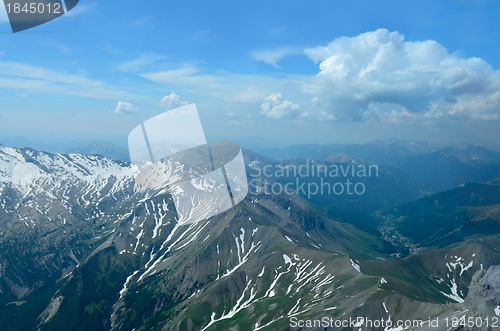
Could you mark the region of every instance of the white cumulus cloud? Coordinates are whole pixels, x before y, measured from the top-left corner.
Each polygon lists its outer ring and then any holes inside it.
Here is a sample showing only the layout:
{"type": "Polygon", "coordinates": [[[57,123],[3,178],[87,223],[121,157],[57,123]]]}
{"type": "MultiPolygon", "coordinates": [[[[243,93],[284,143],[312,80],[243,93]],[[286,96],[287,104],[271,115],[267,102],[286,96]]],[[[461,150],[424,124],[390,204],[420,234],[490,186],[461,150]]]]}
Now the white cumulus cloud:
{"type": "Polygon", "coordinates": [[[260,114],[274,119],[291,118],[297,117],[299,114],[299,105],[293,103],[287,100],[283,100],[283,97],[281,93],[273,94],[265,98],[265,102],[261,105],[261,109],[260,114]]]}
{"type": "Polygon", "coordinates": [[[385,29],[378,30],[361,34],[355,37],[341,37],[334,40],[327,45],[308,49],[304,51],[311,60],[319,64],[319,72],[316,77],[303,82],[302,91],[319,98],[315,105],[311,106],[309,117],[325,117],[326,112],[341,121],[363,121],[386,120],[393,123],[410,120],[431,121],[438,118],[458,116],[477,119],[500,119],[500,73],[480,58],[462,58],[449,53],[447,49],[435,41],[405,41],[404,35],[396,31],[392,32],[385,29]]]}
{"type": "Polygon", "coordinates": [[[135,113],[139,110],[138,109],[137,107],[134,107],[134,105],[128,102],[125,102],[119,101],[114,113],[119,114],[130,114],[135,113]]]}
{"type": "Polygon", "coordinates": [[[180,96],[173,92],[170,95],[166,96],[162,99],[162,105],[163,105],[168,108],[171,109],[188,104],[188,101],[182,101],[180,97],[180,96]]]}

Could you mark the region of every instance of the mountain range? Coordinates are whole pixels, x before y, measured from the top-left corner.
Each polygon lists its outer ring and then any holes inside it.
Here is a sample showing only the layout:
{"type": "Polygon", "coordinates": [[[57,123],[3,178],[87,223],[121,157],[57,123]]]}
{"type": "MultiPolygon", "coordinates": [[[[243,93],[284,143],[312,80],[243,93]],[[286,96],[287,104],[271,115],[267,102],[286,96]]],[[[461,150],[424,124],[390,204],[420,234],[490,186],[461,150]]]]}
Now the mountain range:
{"type": "MultiPolygon", "coordinates": [[[[393,154],[399,163],[380,163],[379,176],[367,177],[347,176],[323,178],[332,184],[349,179],[363,181],[367,193],[357,196],[252,192],[239,204],[225,212],[201,222],[179,227],[174,203],[168,190],[143,189],[135,185],[134,176],[138,170],[128,163],[97,155],[46,153],[27,148],[0,147],[0,330],[300,330],[299,321],[319,319],[346,320],[362,317],[373,320],[424,320],[440,318],[440,326],[432,330],[488,330],[484,326],[480,328],[444,325],[445,318],[469,316],[497,319],[500,312],[499,286],[497,279],[500,243],[497,210],[500,204],[500,184],[489,177],[495,176],[496,153],[469,145],[434,150],[429,144],[422,143],[393,154]],[[428,177],[409,172],[403,165],[412,157],[431,155],[477,171],[477,177],[489,180],[458,185],[450,190],[432,184],[428,177]]],[[[338,167],[351,165],[374,165],[376,160],[364,154],[342,152],[321,154],[314,158],[304,155],[281,160],[244,150],[249,183],[258,178],[280,186],[292,182],[298,177],[254,175],[257,167],[277,169],[305,166],[309,157],[317,166],[338,167]]],[[[395,326],[370,328],[360,324],[344,328],[328,324],[327,330],[403,330],[395,326]]],[[[318,176],[299,177],[306,184],[318,183],[318,176]]],[[[325,326],[312,325],[311,330],[324,330],[325,326]]],[[[412,165],[417,168],[420,162],[417,157],[412,165]]],[[[374,155],[381,152],[376,146],[374,155]]]]}
{"type": "Polygon", "coordinates": [[[280,160],[296,158],[309,159],[323,159],[342,153],[381,165],[393,166],[409,175],[422,181],[436,192],[453,188],[467,182],[475,181],[486,182],[500,177],[500,153],[464,142],[452,145],[442,145],[425,142],[394,139],[389,139],[363,144],[299,145],[281,149],[277,148],[267,149],[254,149],[254,151],[264,156],[280,160]]]}

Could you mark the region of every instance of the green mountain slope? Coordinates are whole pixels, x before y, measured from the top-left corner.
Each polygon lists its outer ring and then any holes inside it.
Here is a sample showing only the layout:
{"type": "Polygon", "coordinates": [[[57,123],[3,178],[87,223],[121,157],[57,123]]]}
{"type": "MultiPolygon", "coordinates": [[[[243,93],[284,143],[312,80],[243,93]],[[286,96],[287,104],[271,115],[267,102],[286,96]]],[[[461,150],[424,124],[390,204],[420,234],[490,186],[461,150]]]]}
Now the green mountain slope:
{"type": "Polygon", "coordinates": [[[387,239],[401,244],[413,250],[429,247],[444,247],[475,235],[490,235],[500,232],[500,186],[497,181],[488,183],[469,183],[448,191],[407,203],[380,214],[383,220],[381,228],[387,239]]]}

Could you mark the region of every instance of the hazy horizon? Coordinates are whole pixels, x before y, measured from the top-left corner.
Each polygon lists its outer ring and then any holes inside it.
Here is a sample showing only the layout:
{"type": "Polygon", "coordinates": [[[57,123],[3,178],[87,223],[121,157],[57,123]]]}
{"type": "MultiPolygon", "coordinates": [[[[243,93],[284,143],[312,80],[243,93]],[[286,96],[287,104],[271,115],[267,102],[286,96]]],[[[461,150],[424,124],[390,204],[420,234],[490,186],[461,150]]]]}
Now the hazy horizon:
{"type": "Polygon", "coordinates": [[[442,3],[389,1],[384,8],[373,3],[353,2],[344,5],[326,2],[313,6],[285,2],[244,4],[222,3],[208,5],[199,2],[195,11],[189,4],[180,3],[167,5],[160,2],[147,7],[126,0],[119,9],[108,3],[82,2],[64,17],[23,32],[11,34],[4,6],[0,6],[0,27],[3,42],[0,48],[0,137],[25,137],[30,140],[61,140],[84,139],[109,141],[122,147],[130,130],[151,116],[188,103],[196,103],[207,138],[257,143],[280,147],[305,143],[357,143],[393,138],[448,143],[464,141],[498,150],[500,146],[500,61],[497,56],[500,45],[498,36],[500,4],[490,1],[469,3],[452,1],[442,3]]]}

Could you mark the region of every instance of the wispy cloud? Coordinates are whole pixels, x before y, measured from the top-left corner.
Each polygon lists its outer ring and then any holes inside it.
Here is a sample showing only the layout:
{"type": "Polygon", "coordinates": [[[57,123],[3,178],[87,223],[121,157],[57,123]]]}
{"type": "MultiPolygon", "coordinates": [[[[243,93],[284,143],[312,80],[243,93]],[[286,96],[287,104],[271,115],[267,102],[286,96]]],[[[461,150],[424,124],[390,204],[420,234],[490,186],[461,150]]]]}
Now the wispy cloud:
{"type": "Polygon", "coordinates": [[[174,83],[179,86],[195,86],[204,85],[208,87],[211,86],[217,86],[221,87],[225,84],[223,77],[207,74],[200,74],[200,70],[199,68],[192,66],[166,71],[151,73],[145,73],[140,75],[146,78],[159,83],[170,84],[174,83]]]}
{"type": "Polygon", "coordinates": [[[300,49],[289,47],[284,47],[268,50],[264,50],[256,51],[252,52],[252,56],[258,61],[261,61],[274,66],[280,68],[277,63],[283,58],[290,55],[300,53],[301,51],[300,49]]]}
{"type": "Polygon", "coordinates": [[[117,68],[120,70],[128,72],[135,72],[143,68],[148,65],[156,62],[165,58],[165,57],[160,55],[154,54],[145,54],[138,58],[118,65],[117,68]]]}
{"type": "Polygon", "coordinates": [[[5,51],[0,51],[0,56],[4,55],[5,53],[5,51]]]}
{"type": "Polygon", "coordinates": [[[280,89],[291,80],[299,82],[306,77],[302,75],[284,75],[281,77],[259,75],[237,74],[228,72],[220,71],[213,73],[204,73],[204,70],[195,66],[187,66],[185,67],[164,71],[139,74],[140,76],[180,92],[184,94],[197,95],[204,98],[215,98],[224,102],[253,103],[260,104],[264,98],[275,90],[280,89]]]}
{"type": "Polygon", "coordinates": [[[42,42],[39,43],[46,45],[53,47],[60,51],[61,53],[66,54],[72,53],[73,51],[72,49],[58,42],[52,41],[46,41],[42,42]]]}
{"type": "Polygon", "coordinates": [[[61,93],[81,96],[100,99],[117,99],[124,96],[131,95],[124,90],[120,89],[108,85],[100,81],[89,78],[81,74],[73,74],[15,62],[0,61],[0,87],[3,88],[23,90],[29,90],[30,92],[61,93]]]}

